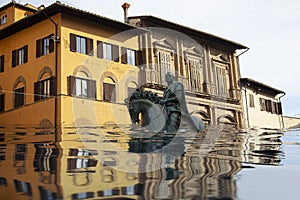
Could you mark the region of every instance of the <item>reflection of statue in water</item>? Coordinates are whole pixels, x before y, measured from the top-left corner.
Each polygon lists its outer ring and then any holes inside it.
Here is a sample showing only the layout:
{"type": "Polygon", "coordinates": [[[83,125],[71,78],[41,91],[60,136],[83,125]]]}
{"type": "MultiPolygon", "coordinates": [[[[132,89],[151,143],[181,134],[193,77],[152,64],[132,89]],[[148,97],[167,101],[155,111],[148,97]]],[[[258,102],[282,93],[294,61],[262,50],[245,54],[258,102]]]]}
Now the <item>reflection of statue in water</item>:
{"type": "Polygon", "coordinates": [[[198,131],[202,130],[205,128],[202,120],[196,117],[191,117],[189,114],[186,103],[185,96],[184,88],[182,84],[178,82],[174,81],[174,75],[169,72],[166,75],[166,82],[168,83],[168,87],[165,90],[162,99],[161,99],[155,94],[149,91],[144,91],[138,88],[126,101],[132,122],[133,124],[137,124],[155,130],[159,129],[161,131],[165,130],[168,132],[176,132],[183,123],[187,124],[189,128],[198,131]]]}

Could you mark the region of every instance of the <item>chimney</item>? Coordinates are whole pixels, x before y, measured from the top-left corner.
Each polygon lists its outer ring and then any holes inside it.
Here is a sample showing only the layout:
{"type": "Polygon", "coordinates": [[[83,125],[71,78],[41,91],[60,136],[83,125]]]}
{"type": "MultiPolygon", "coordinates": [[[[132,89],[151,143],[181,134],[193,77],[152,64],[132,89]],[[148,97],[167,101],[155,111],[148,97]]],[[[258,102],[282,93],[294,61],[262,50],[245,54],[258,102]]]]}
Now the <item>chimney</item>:
{"type": "Polygon", "coordinates": [[[128,3],[124,3],[122,6],[122,7],[124,11],[124,23],[128,23],[128,9],[130,6],[130,4],[128,3]]]}

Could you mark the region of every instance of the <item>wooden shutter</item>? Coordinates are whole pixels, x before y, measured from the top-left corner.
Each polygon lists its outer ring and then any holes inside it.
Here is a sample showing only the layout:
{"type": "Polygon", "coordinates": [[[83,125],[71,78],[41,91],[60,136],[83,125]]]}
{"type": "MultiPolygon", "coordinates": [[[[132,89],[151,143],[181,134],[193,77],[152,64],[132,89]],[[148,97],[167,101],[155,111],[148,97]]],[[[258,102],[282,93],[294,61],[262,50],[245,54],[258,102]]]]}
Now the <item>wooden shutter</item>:
{"type": "Polygon", "coordinates": [[[36,43],[36,58],[38,58],[42,55],[41,51],[42,47],[41,49],[42,41],[43,40],[37,40],[36,43]]]}
{"type": "Polygon", "coordinates": [[[69,152],[69,156],[77,156],[79,151],[78,149],[70,149],[69,152]]]}
{"type": "Polygon", "coordinates": [[[86,53],[91,56],[95,55],[94,54],[93,49],[93,39],[87,38],[86,41],[86,48],[87,52],[86,53]]]}
{"type": "Polygon", "coordinates": [[[3,54],[0,58],[0,72],[4,72],[4,56],[3,54]]]}
{"type": "Polygon", "coordinates": [[[54,76],[53,75],[50,79],[50,96],[56,96],[57,89],[56,84],[56,77],[54,76]]]}
{"type": "Polygon", "coordinates": [[[24,46],[24,63],[27,63],[28,59],[28,45],[24,46]]]}
{"type": "Polygon", "coordinates": [[[109,84],[110,86],[110,90],[111,102],[116,102],[116,96],[115,85],[113,84],[109,84]]]}
{"type": "Polygon", "coordinates": [[[0,97],[0,112],[4,111],[5,105],[5,94],[1,94],[0,97]]]}
{"type": "Polygon", "coordinates": [[[279,102],[277,103],[278,113],[280,115],[282,115],[282,107],[281,102],[279,102]]]}
{"type": "Polygon", "coordinates": [[[109,90],[109,84],[107,83],[103,83],[103,100],[106,101],[110,101],[109,90]]]}
{"type": "Polygon", "coordinates": [[[67,79],[68,83],[68,95],[72,96],[76,94],[75,93],[76,85],[75,86],[76,82],[75,80],[77,79],[73,76],[69,76],[67,79]]]}
{"type": "Polygon", "coordinates": [[[122,53],[121,58],[121,63],[123,64],[127,64],[127,48],[123,47],[121,49],[121,55],[122,53]]]}
{"type": "Polygon", "coordinates": [[[99,58],[103,58],[103,42],[99,41],[97,41],[97,57],[99,58]]]}
{"type": "Polygon", "coordinates": [[[48,36],[49,44],[49,53],[55,52],[54,51],[54,41],[55,39],[53,34],[52,34],[48,36]]]}
{"type": "Polygon", "coordinates": [[[135,61],[136,66],[140,66],[140,65],[144,64],[143,55],[143,51],[139,50],[137,51],[136,52],[136,63],[135,61]]]}
{"type": "Polygon", "coordinates": [[[119,62],[119,46],[115,45],[112,45],[112,57],[113,61],[118,62],[119,62]]]}
{"type": "Polygon", "coordinates": [[[70,51],[75,52],[76,52],[76,35],[71,33],[70,36],[70,51]]]}
{"type": "Polygon", "coordinates": [[[38,81],[39,82],[35,82],[34,85],[34,101],[39,101],[41,98],[40,94],[41,96],[40,84],[42,83],[38,81]]]}
{"type": "Polygon", "coordinates": [[[88,98],[90,98],[95,99],[96,97],[96,81],[94,80],[88,80],[88,98]]]}
{"type": "Polygon", "coordinates": [[[17,50],[13,50],[12,53],[12,67],[15,67],[17,63],[16,64],[17,58],[16,60],[17,56],[17,50]]]}
{"type": "Polygon", "coordinates": [[[97,164],[97,160],[92,159],[88,159],[88,167],[95,167],[97,164]]]}

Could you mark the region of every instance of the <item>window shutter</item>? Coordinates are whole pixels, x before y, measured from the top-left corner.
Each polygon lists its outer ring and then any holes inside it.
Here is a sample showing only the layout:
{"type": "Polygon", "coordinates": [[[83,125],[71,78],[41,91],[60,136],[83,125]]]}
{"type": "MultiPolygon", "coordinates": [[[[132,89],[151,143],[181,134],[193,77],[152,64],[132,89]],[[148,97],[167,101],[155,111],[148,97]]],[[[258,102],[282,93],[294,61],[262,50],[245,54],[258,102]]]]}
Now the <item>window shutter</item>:
{"type": "Polygon", "coordinates": [[[5,105],[5,94],[1,94],[0,97],[0,112],[4,111],[5,105]]]}
{"type": "Polygon", "coordinates": [[[70,36],[70,51],[75,52],[76,52],[76,35],[71,33],[70,36]]]}
{"type": "Polygon", "coordinates": [[[123,64],[127,64],[127,48],[123,47],[121,49],[121,55],[122,53],[121,58],[121,63],[123,64]]]}
{"type": "Polygon", "coordinates": [[[39,101],[41,98],[40,94],[41,96],[40,83],[39,81],[37,82],[35,82],[34,85],[34,101],[39,101]]]}
{"type": "Polygon", "coordinates": [[[95,55],[94,54],[93,49],[93,39],[87,38],[86,41],[86,46],[87,52],[86,53],[91,56],[95,55]]]}
{"type": "Polygon", "coordinates": [[[136,66],[140,66],[140,65],[144,64],[143,55],[143,51],[139,50],[137,51],[136,52],[136,63],[135,61],[136,65],[136,66]]]}
{"type": "Polygon", "coordinates": [[[96,81],[94,80],[89,80],[88,83],[88,98],[90,98],[95,99],[96,97],[96,81]]]}
{"type": "Polygon", "coordinates": [[[54,35],[52,34],[48,36],[49,44],[49,53],[55,52],[54,51],[54,35]]]}
{"type": "Polygon", "coordinates": [[[110,84],[110,88],[111,102],[116,102],[116,96],[115,85],[114,84],[110,84]]]}
{"type": "Polygon", "coordinates": [[[28,45],[24,46],[24,63],[27,63],[28,59],[28,45]]]}
{"type": "Polygon", "coordinates": [[[0,58],[0,72],[4,72],[4,56],[3,54],[0,58]]]}
{"type": "Polygon", "coordinates": [[[278,113],[280,115],[282,115],[282,107],[281,102],[279,102],[277,103],[278,113]]]}
{"type": "Polygon", "coordinates": [[[42,40],[37,40],[36,43],[36,58],[39,58],[41,55],[41,48],[42,40]]]}
{"type": "Polygon", "coordinates": [[[109,84],[107,83],[103,83],[103,100],[105,101],[109,101],[110,100],[109,93],[109,84]]]}
{"type": "Polygon", "coordinates": [[[18,50],[13,50],[12,53],[12,67],[15,67],[16,65],[17,51],[18,50]]]}
{"type": "Polygon", "coordinates": [[[119,46],[116,45],[112,45],[112,53],[113,59],[115,62],[119,62],[119,46]]]}
{"type": "Polygon", "coordinates": [[[99,41],[97,41],[97,57],[99,58],[103,58],[103,42],[99,41]]]}
{"type": "Polygon", "coordinates": [[[92,159],[88,159],[88,167],[95,167],[97,164],[97,160],[92,159]]]}
{"type": "Polygon", "coordinates": [[[69,156],[77,156],[79,151],[77,150],[79,149],[70,149],[69,152],[69,156]]]}
{"type": "Polygon", "coordinates": [[[75,80],[76,78],[72,76],[70,76],[66,79],[68,79],[68,94],[71,96],[75,95],[75,94],[76,84],[75,86],[76,82],[75,80]]]}
{"type": "Polygon", "coordinates": [[[50,79],[50,96],[56,96],[57,89],[56,84],[56,77],[54,76],[53,75],[50,79]]]}

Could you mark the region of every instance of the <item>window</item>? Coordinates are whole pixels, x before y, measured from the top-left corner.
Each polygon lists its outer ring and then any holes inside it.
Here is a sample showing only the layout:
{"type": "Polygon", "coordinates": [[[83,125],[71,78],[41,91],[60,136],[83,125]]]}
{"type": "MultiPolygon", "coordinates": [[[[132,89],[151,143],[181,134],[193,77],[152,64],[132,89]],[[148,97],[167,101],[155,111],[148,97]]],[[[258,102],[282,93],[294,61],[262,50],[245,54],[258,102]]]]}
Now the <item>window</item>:
{"type": "Polygon", "coordinates": [[[56,83],[55,82],[56,78],[55,77],[51,77],[46,79],[45,79],[34,83],[34,92],[35,96],[34,97],[34,101],[37,101],[49,98],[51,96],[55,96],[56,86],[55,88],[56,83]]]}
{"type": "Polygon", "coordinates": [[[161,67],[157,70],[160,70],[161,84],[165,85],[168,83],[165,80],[165,76],[167,72],[172,72],[175,77],[175,71],[172,60],[171,52],[167,51],[159,51],[159,55],[158,53],[159,59],[159,67],[161,67]]]}
{"type": "Polygon", "coordinates": [[[17,67],[15,66],[20,65],[26,63],[28,60],[28,45],[25,46],[19,49],[12,51],[12,67],[17,67]]]}
{"type": "Polygon", "coordinates": [[[6,23],[7,23],[7,15],[5,14],[3,15],[2,15],[0,20],[1,20],[0,24],[2,25],[6,23]]]}
{"type": "Polygon", "coordinates": [[[129,49],[127,49],[127,64],[132,65],[136,65],[136,51],[129,49]]]}
{"type": "Polygon", "coordinates": [[[25,98],[25,88],[24,86],[19,88],[18,88],[14,90],[14,107],[16,108],[24,105],[25,101],[24,102],[25,98]]]}
{"type": "Polygon", "coordinates": [[[0,58],[0,72],[4,72],[4,55],[1,55],[0,58]]]}
{"type": "Polygon", "coordinates": [[[0,94],[0,112],[3,112],[5,109],[5,94],[0,94]]]}
{"type": "Polygon", "coordinates": [[[249,103],[250,107],[254,107],[253,108],[255,107],[254,100],[254,95],[253,94],[249,94],[249,103]]]}
{"type": "Polygon", "coordinates": [[[92,56],[93,56],[93,41],[92,39],[81,36],[76,35],[74,34],[70,34],[70,51],[85,54],[92,56]]]}
{"type": "Polygon", "coordinates": [[[68,79],[68,89],[69,95],[74,96],[86,98],[96,99],[96,82],[97,81],[93,80],[82,78],[71,76],[69,76],[68,79]]]}
{"type": "Polygon", "coordinates": [[[32,196],[32,189],[30,183],[22,181],[16,180],[14,180],[14,181],[16,192],[21,193],[24,195],[31,196],[32,196]]]}
{"type": "Polygon", "coordinates": [[[107,43],[101,42],[102,41],[97,41],[97,57],[99,58],[103,58],[107,60],[111,60],[117,62],[119,62],[119,46],[107,43]]]}
{"type": "Polygon", "coordinates": [[[188,64],[189,64],[190,72],[189,77],[190,75],[190,81],[191,89],[197,91],[201,92],[201,87],[202,83],[201,78],[201,64],[200,60],[196,59],[189,59],[188,64]]]}
{"type": "Polygon", "coordinates": [[[217,67],[216,68],[216,77],[218,93],[221,96],[227,96],[227,85],[226,70],[225,68],[217,67]]]}
{"type": "Polygon", "coordinates": [[[53,52],[54,50],[54,40],[52,39],[54,35],[52,34],[45,38],[37,40],[36,43],[36,58],[40,57],[41,56],[46,55],[53,52]]]}
{"type": "Polygon", "coordinates": [[[105,101],[112,102],[116,102],[116,92],[115,83],[110,77],[106,77],[103,82],[103,100],[105,101]]]}

